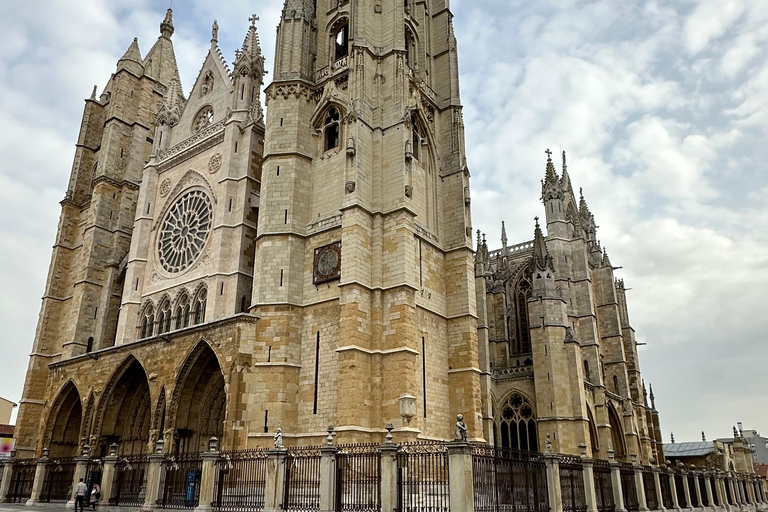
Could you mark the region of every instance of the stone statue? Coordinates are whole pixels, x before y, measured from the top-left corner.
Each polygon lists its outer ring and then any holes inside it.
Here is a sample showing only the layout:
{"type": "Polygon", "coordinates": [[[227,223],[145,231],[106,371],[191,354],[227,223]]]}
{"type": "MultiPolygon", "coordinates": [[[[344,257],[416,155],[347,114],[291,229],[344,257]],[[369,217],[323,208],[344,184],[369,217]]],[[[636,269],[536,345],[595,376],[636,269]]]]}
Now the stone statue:
{"type": "Polygon", "coordinates": [[[284,448],[283,443],[283,437],[281,428],[277,428],[277,430],[274,436],[274,445],[276,450],[280,450],[284,448]]]}
{"type": "Polygon", "coordinates": [[[218,38],[218,34],[219,28],[218,24],[216,20],[214,20],[212,27],[212,40],[217,42],[218,38]]]}
{"type": "Polygon", "coordinates": [[[467,442],[467,438],[468,428],[466,424],[463,420],[463,415],[458,413],[457,417],[456,428],[456,440],[458,441],[467,442]]]}
{"type": "Polygon", "coordinates": [[[552,453],[553,449],[551,438],[549,433],[547,433],[546,436],[545,443],[546,449],[546,453],[552,453]]]}

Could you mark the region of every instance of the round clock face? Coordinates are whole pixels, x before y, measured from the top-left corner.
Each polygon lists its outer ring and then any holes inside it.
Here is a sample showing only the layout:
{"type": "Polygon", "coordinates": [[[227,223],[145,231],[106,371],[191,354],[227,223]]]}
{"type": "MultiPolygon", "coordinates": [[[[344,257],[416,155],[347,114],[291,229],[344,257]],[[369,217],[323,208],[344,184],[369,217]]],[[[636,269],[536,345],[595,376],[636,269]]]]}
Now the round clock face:
{"type": "Polygon", "coordinates": [[[211,226],[212,214],[212,206],[208,195],[198,189],[186,193],[177,200],[169,210],[161,226],[158,238],[158,251],[160,263],[165,270],[171,273],[178,273],[188,268],[200,255],[208,238],[211,226]]]}
{"type": "Polygon", "coordinates": [[[322,277],[326,277],[332,275],[337,268],[339,261],[339,254],[334,248],[328,248],[319,256],[317,268],[318,274],[322,277]]]}

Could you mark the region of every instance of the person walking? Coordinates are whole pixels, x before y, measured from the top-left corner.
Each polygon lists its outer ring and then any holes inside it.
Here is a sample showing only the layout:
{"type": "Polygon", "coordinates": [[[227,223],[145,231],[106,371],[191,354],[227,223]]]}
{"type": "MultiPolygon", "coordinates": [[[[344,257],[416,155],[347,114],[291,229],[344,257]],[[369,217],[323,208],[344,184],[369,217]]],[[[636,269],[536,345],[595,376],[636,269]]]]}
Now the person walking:
{"type": "Polygon", "coordinates": [[[91,496],[90,503],[92,507],[92,510],[96,510],[96,506],[100,498],[100,487],[98,483],[94,483],[91,492],[91,496]]]}
{"type": "Polygon", "coordinates": [[[81,477],[75,487],[75,512],[77,512],[79,503],[80,507],[79,511],[84,512],[84,507],[87,489],[86,485],[81,477]]]}

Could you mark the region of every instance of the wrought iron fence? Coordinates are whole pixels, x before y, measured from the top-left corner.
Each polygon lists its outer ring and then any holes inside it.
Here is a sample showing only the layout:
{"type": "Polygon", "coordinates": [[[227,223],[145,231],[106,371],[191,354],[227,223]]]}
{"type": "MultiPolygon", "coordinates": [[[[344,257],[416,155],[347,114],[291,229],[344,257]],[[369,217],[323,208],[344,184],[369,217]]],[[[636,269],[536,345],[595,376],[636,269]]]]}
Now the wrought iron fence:
{"type": "Polygon", "coordinates": [[[576,457],[562,456],[561,454],[559,464],[560,483],[563,509],[564,512],[585,512],[587,508],[584,488],[582,460],[576,457]]]}
{"type": "Polygon", "coordinates": [[[40,498],[40,502],[55,503],[68,502],[72,494],[74,476],[77,464],[75,458],[63,458],[49,461],[46,465],[46,471],[40,498]]]}
{"type": "Polygon", "coordinates": [[[283,509],[293,511],[318,511],[320,507],[320,464],[321,456],[319,447],[309,447],[305,448],[295,448],[289,449],[286,459],[285,468],[283,509]]]}
{"type": "Polygon", "coordinates": [[[679,508],[685,508],[688,506],[685,494],[683,481],[683,477],[679,474],[674,475],[675,488],[678,501],[679,508]]]}
{"type": "Polygon", "coordinates": [[[715,506],[719,506],[721,505],[720,500],[718,493],[717,482],[714,477],[709,477],[710,485],[712,492],[712,499],[715,506]]]}
{"type": "Polygon", "coordinates": [[[664,471],[659,476],[660,480],[660,484],[662,496],[662,505],[667,509],[672,509],[674,506],[670,481],[671,475],[664,471]]]}
{"type": "Polygon", "coordinates": [[[659,503],[656,490],[655,479],[652,468],[649,466],[644,466],[642,475],[643,477],[643,484],[646,500],[646,505],[649,510],[657,510],[659,503]]]}
{"type": "Polygon", "coordinates": [[[597,502],[597,510],[600,512],[615,512],[615,504],[613,494],[613,487],[611,477],[611,469],[608,461],[600,460],[595,460],[593,470],[596,494],[597,502]]]}
{"type": "Polygon", "coordinates": [[[113,488],[113,495],[110,499],[110,503],[117,506],[124,506],[137,507],[143,505],[145,501],[146,487],[147,483],[148,459],[146,456],[121,457],[116,464],[113,488]]]}
{"type": "Polygon", "coordinates": [[[639,505],[635,483],[634,467],[630,463],[620,463],[620,478],[625,509],[630,512],[635,512],[639,510],[639,505]]]}
{"type": "Polygon", "coordinates": [[[19,460],[15,461],[9,470],[12,470],[10,487],[7,496],[7,502],[12,503],[23,503],[31,497],[31,495],[36,469],[36,461],[31,459],[19,460]]]}
{"type": "Polygon", "coordinates": [[[381,455],[378,449],[379,444],[338,445],[339,450],[336,455],[336,475],[335,510],[340,511],[379,512],[381,505],[381,455]]]}
{"type": "Polygon", "coordinates": [[[696,491],[696,477],[689,474],[687,478],[689,493],[691,501],[691,505],[696,509],[699,505],[698,494],[696,491]]]}
{"type": "Polygon", "coordinates": [[[172,456],[163,460],[163,469],[160,488],[162,489],[162,494],[157,503],[161,508],[172,509],[192,509],[198,506],[199,502],[201,476],[202,472],[202,459],[199,453],[192,453],[172,456]]]}
{"type": "Polygon", "coordinates": [[[549,512],[546,467],[539,454],[534,452],[522,452],[482,445],[473,445],[473,480],[475,512],[499,512],[516,511],[549,512]]]}
{"type": "Polygon", "coordinates": [[[701,503],[703,507],[707,507],[710,505],[709,501],[709,497],[706,490],[706,484],[704,476],[698,476],[697,480],[699,487],[701,498],[701,503]]]}
{"type": "Polygon", "coordinates": [[[263,450],[244,450],[238,451],[222,452],[216,463],[216,475],[214,487],[214,499],[212,505],[214,511],[229,512],[257,511],[263,509],[265,505],[265,494],[267,459],[267,453],[263,450]]]}
{"type": "Polygon", "coordinates": [[[443,443],[402,443],[399,448],[397,458],[398,512],[448,512],[450,508],[450,498],[448,482],[448,459],[447,446],[443,443]]]}

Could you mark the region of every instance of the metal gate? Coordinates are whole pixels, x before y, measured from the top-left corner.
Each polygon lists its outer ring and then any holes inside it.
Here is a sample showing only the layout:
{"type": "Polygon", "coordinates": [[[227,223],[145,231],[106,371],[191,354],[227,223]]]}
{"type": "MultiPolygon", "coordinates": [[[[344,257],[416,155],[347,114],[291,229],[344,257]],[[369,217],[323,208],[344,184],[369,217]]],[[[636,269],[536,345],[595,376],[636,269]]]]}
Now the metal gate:
{"type": "Polygon", "coordinates": [[[646,500],[647,508],[650,510],[658,510],[658,499],[656,489],[656,483],[652,468],[649,466],[644,466],[642,475],[643,477],[643,484],[646,500]]]}
{"type": "Polygon", "coordinates": [[[336,455],[336,472],[335,511],[340,512],[354,511],[359,512],[379,512],[381,507],[381,458],[379,449],[380,444],[362,444],[338,445],[339,450],[336,455]]]}
{"type": "Polygon", "coordinates": [[[216,463],[216,475],[214,493],[213,510],[219,512],[235,512],[258,511],[263,509],[265,505],[265,496],[267,453],[263,450],[244,450],[238,451],[222,452],[216,463]]]}
{"type": "Polygon", "coordinates": [[[25,503],[31,496],[32,489],[36,470],[36,460],[19,460],[13,463],[11,470],[12,470],[10,487],[7,496],[7,502],[12,503],[25,503]]]}
{"type": "Polygon", "coordinates": [[[320,511],[320,464],[321,456],[319,448],[315,447],[295,448],[289,449],[286,459],[284,482],[284,492],[283,509],[293,511],[320,511]]]}
{"type": "Polygon", "coordinates": [[[70,500],[72,493],[74,476],[77,464],[75,458],[68,458],[64,459],[57,459],[49,461],[46,465],[46,473],[40,498],[40,502],[55,503],[65,503],[70,500]]]}
{"type": "Polygon", "coordinates": [[[161,485],[162,494],[159,500],[159,507],[169,509],[193,509],[199,505],[200,486],[202,471],[202,459],[197,452],[192,454],[173,456],[163,461],[163,473],[161,485]]]}
{"type": "Polygon", "coordinates": [[[639,509],[639,505],[635,483],[635,477],[633,465],[628,463],[620,463],[620,479],[625,509],[630,512],[637,512],[639,509]]]}
{"type": "Polygon", "coordinates": [[[549,512],[546,468],[538,453],[532,452],[522,452],[481,445],[473,445],[473,481],[475,512],[499,512],[511,510],[523,510],[533,512],[549,512]]]}
{"type": "Polygon", "coordinates": [[[120,458],[116,464],[113,488],[113,495],[110,500],[110,503],[117,506],[139,507],[144,504],[145,498],[147,481],[148,459],[146,456],[132,456],[120,458]]]}
{"type": "Polygon", "coordinates": [[[405,443],[400,445],[397,457],[398,477],[398,512],[448,512],[450,508],[450,498],[448,482],[448,457],[446,444],[440,443],[405,443]]]}
{"type": "Polygon", "coordinates": [[[583,467],[580,459],[575,457],[570,457],[561,455],[559,465],[560,482],[563,510],[565,512],[586,512],[587,507],[584,489],[583,472],[583,467]]]}

